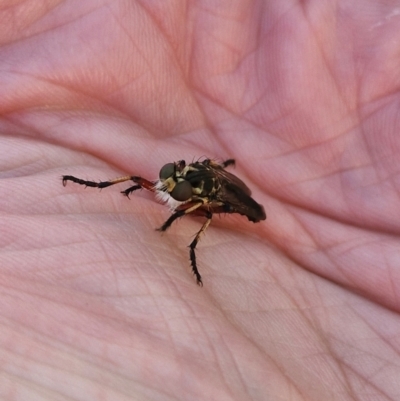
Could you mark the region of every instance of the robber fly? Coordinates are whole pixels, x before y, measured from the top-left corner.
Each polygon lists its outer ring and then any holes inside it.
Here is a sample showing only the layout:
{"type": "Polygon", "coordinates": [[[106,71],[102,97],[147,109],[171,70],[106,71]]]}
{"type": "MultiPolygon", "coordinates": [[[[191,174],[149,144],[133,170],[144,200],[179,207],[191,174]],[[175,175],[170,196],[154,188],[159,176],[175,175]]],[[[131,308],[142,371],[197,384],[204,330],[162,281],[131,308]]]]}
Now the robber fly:
{"type": "Polygon", "coordinates": [[[200,238],[211,222],[213,214],[227,213],[231,214],[236,213],[246,216],[248,220],[255,223],[267,219],[263,206],[259,204],[252,198],[250,189],[238,178],[224,169],[229,166],[235,164],[235,159],[229,159],[221,163],[210,159],[186,164],[184,160],[165,164],[159,172],[159,181],[150,181],[138,176],[125,176],[102,182],[87,181],[70,175],[63,175],[62,180],[64,187],[68,180],[89,187],[103,188],[130,180],[135,184],[120,193],[128,197],[133,192],[142,188],[154,192],[159,200],[167,203],[173,211],[171,215],[158,230],[163,232],[167,230],[175,220],[189,214],[206,217],[206,221],[197,233],[194,239],[189,246],[191,266],[198,285],[202,286],[202,279],[197,266],[195,251],[196,246],[200,238]]]}

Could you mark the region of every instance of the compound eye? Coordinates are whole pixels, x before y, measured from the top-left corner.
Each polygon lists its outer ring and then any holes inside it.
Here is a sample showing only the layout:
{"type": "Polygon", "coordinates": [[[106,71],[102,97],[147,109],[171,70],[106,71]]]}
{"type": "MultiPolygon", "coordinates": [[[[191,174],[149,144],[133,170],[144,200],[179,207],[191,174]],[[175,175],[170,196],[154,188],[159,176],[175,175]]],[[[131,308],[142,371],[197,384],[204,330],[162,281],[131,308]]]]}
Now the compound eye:
{"type": "Polygon", "coordinates": [[[191,198],[193,194],[192,190],[192,186],[189,181],[182,181],[178,183],[177,183],[174,188],[170,194],[175,200],[180,201],[186,201],[191,198]]]}
{"type": "Polygon", "coordinates": [[[159,178],[162,180],[166,180],[174,175],[175,171],[175,164],[173,163],[168,163],[162,167],[159,173],[159,178]]]}

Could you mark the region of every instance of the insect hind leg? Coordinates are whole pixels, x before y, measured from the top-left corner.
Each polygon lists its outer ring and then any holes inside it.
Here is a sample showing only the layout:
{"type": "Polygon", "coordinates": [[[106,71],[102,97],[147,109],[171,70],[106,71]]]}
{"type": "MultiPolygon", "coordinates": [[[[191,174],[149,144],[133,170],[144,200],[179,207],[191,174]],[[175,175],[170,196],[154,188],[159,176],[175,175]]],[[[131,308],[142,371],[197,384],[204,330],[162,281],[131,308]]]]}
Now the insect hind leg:
{"type": "Polygon", "coordinates": [[[228,159],[224,161],[221,164],[222,167],[225,168],[232,165],[234,166],[235,164],[235,159],[228,159]]]}
{"type": "Polygon", "coordinates": [[[210,212],[206,212],[205,215],[207,218],[206,222],[203,225],[196,235],[194,239],[189,246],[190,250],[189,254],[193,273],[199,286],[203,286],[202,279],[197,267],[196,257],[195,253],[195,249],[199,241],[201,236],[205,231],[207,229],[211,222],[212,217],[212,213],[210,212]]]}

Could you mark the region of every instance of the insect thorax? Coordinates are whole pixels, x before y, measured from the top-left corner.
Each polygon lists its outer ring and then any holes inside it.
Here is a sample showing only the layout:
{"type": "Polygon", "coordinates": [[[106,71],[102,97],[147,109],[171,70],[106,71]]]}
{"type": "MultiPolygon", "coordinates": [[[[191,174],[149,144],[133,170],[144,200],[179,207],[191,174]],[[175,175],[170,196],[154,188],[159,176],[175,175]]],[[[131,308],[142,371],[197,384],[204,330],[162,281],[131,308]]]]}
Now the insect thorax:
{"type": "Polygon", "coordinates": [[[195,162],[185,167],[180,174],[180,177],[190,182],[192,186],[193,195],[200,197],[212,197],[220,188],[220,183],[218,178],[214,172],[213,168],[203,162],[195,162]]]}

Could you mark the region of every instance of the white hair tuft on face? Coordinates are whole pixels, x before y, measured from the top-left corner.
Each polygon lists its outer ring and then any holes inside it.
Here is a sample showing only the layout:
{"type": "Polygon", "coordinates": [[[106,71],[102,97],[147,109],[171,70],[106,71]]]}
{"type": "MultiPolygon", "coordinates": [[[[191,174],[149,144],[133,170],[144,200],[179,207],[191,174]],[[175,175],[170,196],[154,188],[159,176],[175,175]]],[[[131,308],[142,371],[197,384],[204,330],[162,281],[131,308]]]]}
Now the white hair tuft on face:
{"type": "Polygon", "coordinates": [[[164,184],[163,184],[159,179],[153,187],[157,190],[156,191],[155,195],[157,200],[162,203],[167,204],[171,211],[175,211],[177,207],[181,205],[183,202],[178,201],[171,197],[171,196],[166,190],[166,188],[164,184]]]}

